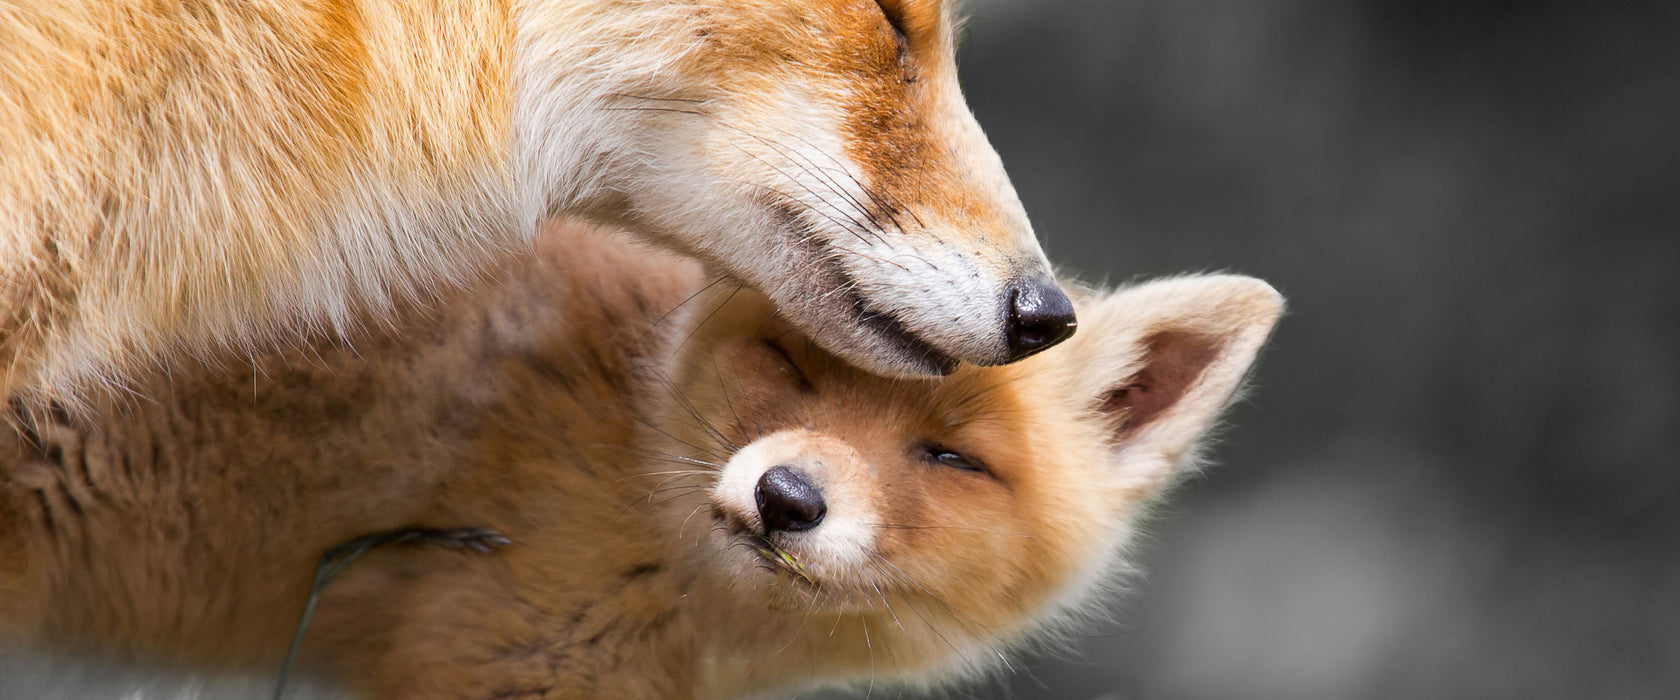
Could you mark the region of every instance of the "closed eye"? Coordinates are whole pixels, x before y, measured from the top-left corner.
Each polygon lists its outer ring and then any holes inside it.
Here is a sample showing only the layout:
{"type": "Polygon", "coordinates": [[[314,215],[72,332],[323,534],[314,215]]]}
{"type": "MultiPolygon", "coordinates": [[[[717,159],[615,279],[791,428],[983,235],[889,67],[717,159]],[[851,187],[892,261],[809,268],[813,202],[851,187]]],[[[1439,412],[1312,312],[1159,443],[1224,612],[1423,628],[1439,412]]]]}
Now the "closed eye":
{"type": "Polygon", "coordinates": [[[953,451],[936,446],[923,447],[928,459],[941,465],[961,470],[989,474],[988,470],[979,461],[953,451]]]}
{"type": "Polygon", "coordinates": [[[918,82],[918,76],[910,57],[910,50],[911,44],[902,12],[903,8],[898,6],[900,2],[884,2],[877,0],[877,6],[893,30],[897,61],[903,71],[902,80],[908,84],[918,82]]]}
{"type": "Polygon", "coordinates": [[[771,339],[765,338],[762,342],[771,349],[773,353],[781,359],[786,369],[790,371],[797,379],[802,391],[814,391],[814,387],[785,348],[771,339]]]}
{"type": "Polygon", "coordinates": [[[877,0],[877,6],[893,29],[902,47],[908,43],[908,36],[903,22],[903,18],[895,9],[887,3],[881,2],[877,0]]]}

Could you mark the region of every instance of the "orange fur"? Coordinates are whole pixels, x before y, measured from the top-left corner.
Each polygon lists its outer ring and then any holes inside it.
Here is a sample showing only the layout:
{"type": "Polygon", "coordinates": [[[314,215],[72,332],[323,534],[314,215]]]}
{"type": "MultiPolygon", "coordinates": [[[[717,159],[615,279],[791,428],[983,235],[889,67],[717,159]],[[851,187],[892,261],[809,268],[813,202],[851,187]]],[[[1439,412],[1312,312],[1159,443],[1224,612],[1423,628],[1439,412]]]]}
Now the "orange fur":
{"type": "Polygon", "coordinates": [[[636,250],[600,234],[563,227],[542,238],[538,259],[507,258],[504,277],[348,349],[325,343],[242,367],[177,374],[145,386],[159,401],[101,407],[90,420],[61,415],[34,432],[0,440],[0,541],[0,641],[215,667],[269,670],[281,657],[317,552],[367,531],[410,525],[496,527],[515,543],[491,556],[413,547],[373,552],[328,590],[304,647],[305,666],[375,697],[727,697],[816,684],[867,680],[933,684],[984,671],[1010,646],[1054,630],[1117,566],[1133,520],[1181,474],[1197,441],[1234,394],[1279,311],[1278,295],[1255,279],[1185,278],[1081,298],[1088,328],[1066,345],[1005,368],[966,368],[942,380],[885,379],[853,368],[790,327],[755,293],[707,285],[695,265],[636,250]],[[809,532],[766,533],[751,486],[773,464],[801,469],[826,494],[828,518],[809,532]],[[941,450],[960,455],[976,472],[933,458],[941,450]]]}
{"type": "MultiPolygon", "coordinates": [[[[339,304],[387,303],[383,282],[406,291],[466,272],[455,259],[394,266],[329,245],[328,220],[360,178],[379,177],[395,192],[439,198],[452,189],[471,190],[483,179],[506,179],[512,36],[507,2],[453,3],[262,3],[48,0],[31,9],[0,9],[0,188],[0,392],[17,387],[55,389],[74,397],[83,384],[149,363],[163,354],[220,342],[248,343],[307,311],[309,321],[347,323],[347,313],[328,314],[302,294],[318,264],[343,265],[339,304]],[[434,46],[418,52],[415,37],[424,37],[434,46]]],[[[437,242],[465,253],[487,244],[477,233],[437,242]]]]}
{"type": "Polygon", "coordinates": [[[184,354],[208,355],[230,346],[253,353],[304,330],[349,331],[405,300],[441,293],[528,239],[541,219],[560,212],[624,225],[645,238],[700,257],[770,296],[829,350],[882,372],[929,373],[927,355],[858,322],[861,310],[886,314],[944,355],[985,365],[1005,359],[1006,284],[1043,275],[1048,267],[1004,172],[956,90],[950,9],[935,0],[876,4],[862,0],[694,0],[666,3],[637,0],[313,0],[296,2],[45,0],[0,5],[0,396],[28,395],[74,403],[96,388],[184,354]]]}

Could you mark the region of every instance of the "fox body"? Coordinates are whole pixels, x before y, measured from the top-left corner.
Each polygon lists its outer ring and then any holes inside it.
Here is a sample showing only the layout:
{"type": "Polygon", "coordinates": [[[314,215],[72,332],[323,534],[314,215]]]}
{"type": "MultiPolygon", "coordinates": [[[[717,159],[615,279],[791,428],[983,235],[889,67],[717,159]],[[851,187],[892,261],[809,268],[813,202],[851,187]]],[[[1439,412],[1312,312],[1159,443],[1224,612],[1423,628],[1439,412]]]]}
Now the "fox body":
{"type": "Polygon", "coordinates": [[[943,0],[298,0],[290,2],[87,0],[0,1],[0,393],[75,401],[89,389],[182,354],[233,346],[252,352],[303,329],[353,330],[366,315],[461,280],[511,246],[525,245],[541,221],[558,212],[616,224],[662,246],[698,257],[766,294],[826,349],[882,373],[921,374],[949,371],[957,360],[987,365],[1010,361],[1067,335],[1073,320],[999,161],[965,106],[954,75],[952,11],[943,0]]]}
{"type": "Polygon", "coordinates": [[[628,248],[620,238],[561,229],[540,238],[538,259],[509,258],[502,279],[349,348],[324,343],[241,367],[160,377],[147,400],[50,421],[0,444],[0,642],[222,668],[273,669],[283,653],[319,551],[365,532],[410,525],[495,527],[514,543],[491,555],[427,548],[375,550],[328,589],[302,647],[305,666],[373,697],[735,697],[830,682],[939,683],[990,670],[1011,646],[1053,631],[1116,571],[1134,519],[1184,471],[1202,434],[1232,398],[1281,309],[1276,292],[1250,277],[1190,277],[1079,298],[1087,329],[1059,348],[1005,367],[965,367],[942,379],[889,379],[855,369],[793,328],[756,292],[706,283],[694,264],[628,248]]]}

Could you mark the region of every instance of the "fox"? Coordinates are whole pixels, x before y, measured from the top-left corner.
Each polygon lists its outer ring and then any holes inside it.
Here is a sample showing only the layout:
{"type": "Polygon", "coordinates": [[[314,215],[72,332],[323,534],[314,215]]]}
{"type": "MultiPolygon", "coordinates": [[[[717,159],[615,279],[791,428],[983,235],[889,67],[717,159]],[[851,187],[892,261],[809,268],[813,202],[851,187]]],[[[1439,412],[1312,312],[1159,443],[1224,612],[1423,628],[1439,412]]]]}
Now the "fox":
{"type": "Polygon", "coordinates": [[[488,555],[445,546],[373,549],[323,592],[298,654],[300,669],[365,698],[734,698],[834,685],[933,687],[996,672],[1023,645],[1055,636],[1128,570],[1125,553],[1141,519],[1197,462],[1204,435],[1239,393],[1282,308],[1282,297],[1262,280],[1226,274],[1168,278],[1110,291],[1067,284],[1085,329],[1058,347],[1005,366],[965,366],[937,379],[878,376],[825,349],[765,296],[622,233],[580,223],[548,226],[531,252],[506,255],[495,278],[356,338],[272,351],[254,367],[238,362],[147,378],[147,401],[110,402],[89,415],[63,414],[0,440],[0,646],[231,672],[273,670],[287,648],[318,553],[355,536],[402,528],[487,527],[509,542],[488,555]]]}
{"type": "Polygon", "coordinates": [[[237,1],[34,0],[0,3],[0,394],[74,404],[93,389],[125,389],[125,375],[231,347],[256,354],[266,345],[373,324],[403,300],[436,297],[471,278],[509,247],[528,246],[540,223],[558,214],[594,220],[703,261],[766,295],[826,350],[877,372],[906,376],[948,373],[960,362],[995,366],[1043,349],[1072,333],[1077,324],[998,156],[966,106],[954,72],[957,19],[949,0],[347,0],[237,1]]]}

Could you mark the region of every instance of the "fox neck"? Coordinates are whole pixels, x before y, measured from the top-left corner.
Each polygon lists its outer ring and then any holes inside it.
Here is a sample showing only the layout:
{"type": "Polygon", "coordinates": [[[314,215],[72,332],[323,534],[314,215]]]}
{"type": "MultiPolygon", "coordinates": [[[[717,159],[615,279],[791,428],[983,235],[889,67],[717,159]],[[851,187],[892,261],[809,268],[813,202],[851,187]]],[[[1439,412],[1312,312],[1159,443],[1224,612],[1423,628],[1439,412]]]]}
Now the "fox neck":
{"type": "Polygon", "coordinates": [[[510,164],[518,219],[523,230],[532,230],[540,220],[562,213],[613,223],[624,223],[620,194],[628,185],[618,175],[643,156],[647,145],[639,141],[646,120],[659,118],[657,114],[618,108],[627,96],[669,93],[681,87],[676,68],[695,48],[688,30],[694,10],[685,3],[645,3],[632,8],[617,0],[569,0],[565,2],[522,0],[514,8],[516,45],[512,68],[511,139],[510,164]]]}

